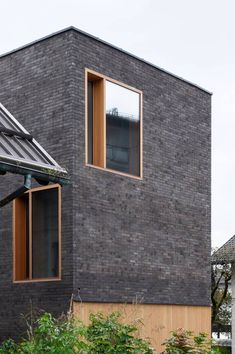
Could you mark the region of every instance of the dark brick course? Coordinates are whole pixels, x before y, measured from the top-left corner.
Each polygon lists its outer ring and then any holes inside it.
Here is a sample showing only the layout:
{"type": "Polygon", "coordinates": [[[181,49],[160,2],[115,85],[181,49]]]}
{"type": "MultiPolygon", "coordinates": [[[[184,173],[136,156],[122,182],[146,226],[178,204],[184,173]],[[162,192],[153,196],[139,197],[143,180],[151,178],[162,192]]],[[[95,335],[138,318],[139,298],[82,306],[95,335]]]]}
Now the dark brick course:
{"type": "MultiPolygon", "coordinates": [[[[20,332],[19,315],[29,310],[31,300],[35,306],[57,313],[67,310],[72,291],[76,294],[78,287],[83,301],[106,302],[131,302],[136,296],[144,303],[167,304],[210,305],[210,95],[198,88],[127,54],[71,29],[0,58],[0,101],[35,137],[42,145],[61,165],[69,170],[72,184],[62,189],[62,266],[63,278],[61,282],[50,282],[19,284],[12,284],[12,207],[8,206],[0,210],[0,338],[20,332]],[[138,180],[85,166],[85,116],[85,68],[89,68],[143,91],[143,180],[138,180]]],[[[22,182],[18,176],[1,177],[0,195],[7,194],[22,182]]]]}

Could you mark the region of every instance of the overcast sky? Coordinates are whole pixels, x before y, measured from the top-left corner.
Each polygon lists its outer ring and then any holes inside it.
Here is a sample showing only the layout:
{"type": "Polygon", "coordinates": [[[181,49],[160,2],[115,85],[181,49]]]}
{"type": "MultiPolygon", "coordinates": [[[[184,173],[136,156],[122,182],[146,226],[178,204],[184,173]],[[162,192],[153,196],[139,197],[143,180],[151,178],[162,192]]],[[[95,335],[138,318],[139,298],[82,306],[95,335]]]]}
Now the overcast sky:
{"type": "Polygon", "coordinates": [[[235,24],[234,16],[235,12],[235,2],[230,0],[94,0],[0,0],[0,54],[4,53],[46,35],[72,25],[137,55],[163,68],[197,84],[213,92],[212,107],[213,147],[212,182],[212,246],[219,246],[235,234],[235,163],[234,159],[235,147],[235,24]]]}

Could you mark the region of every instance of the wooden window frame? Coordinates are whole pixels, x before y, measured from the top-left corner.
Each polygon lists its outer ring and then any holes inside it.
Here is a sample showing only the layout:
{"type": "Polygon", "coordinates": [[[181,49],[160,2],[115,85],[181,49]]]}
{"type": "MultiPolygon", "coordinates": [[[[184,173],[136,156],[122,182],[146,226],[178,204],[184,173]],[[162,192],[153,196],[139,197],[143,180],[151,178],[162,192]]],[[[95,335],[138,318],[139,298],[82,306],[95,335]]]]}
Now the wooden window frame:
{"type": "Polygon", "coordinates": [[[91,69],[85,68],[85,166],[94,168],[100,170],[109,172],[139,180],[143,180],[143,92],[133,87],[111,78],[105,75],[99,73],[91,69]],[[106,94],[105,90],[106,88],[105,82],[109,81],[122,87],[130,90],[139,94],[140,96],[140,175],[136,176],[131,174],[122,172],[112,169],[106,167],[106,117],[105,108],[106,104],[105,100],[106,94]],[[101,148],[103,151],[103,167],[97,166],[89,163],[88,160],[88,80],[89,76],[91,77],[93,76],[98,78],[103,79],[104,83],[103,88],[103,98],[101,102],[101,106],[103,106],[103,128],[104,132],[102,135],[103,145],[101,148]]]}
{"type": "Polygon", "coordinates": [[[57,281],[61,281],[62,277],[61,272],[61,186],[58,184],[54,184],[46,186],[33,188],[26,192],[29,196],[29,279],[21,280],[16,280],[16,261],[15,263],[16,254],[16,200],[13,201],[13,283],[27,283],[40,282],[57,281]],[[32,278],[32,194],[35,192],[44,190],[48,190],[51,189],[57,189],[58,193],[58,251],[58,277],[38,278],[32,278]]]}

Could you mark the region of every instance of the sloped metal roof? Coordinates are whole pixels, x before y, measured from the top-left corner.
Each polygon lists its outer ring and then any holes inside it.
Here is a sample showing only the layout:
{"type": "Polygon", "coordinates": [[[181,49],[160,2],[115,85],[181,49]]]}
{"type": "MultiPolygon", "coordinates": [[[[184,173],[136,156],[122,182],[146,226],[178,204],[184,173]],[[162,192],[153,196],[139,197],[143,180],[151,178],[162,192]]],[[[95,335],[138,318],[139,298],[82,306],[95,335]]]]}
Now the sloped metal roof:
{"type": "Polygon", "coordinates": [[[33,137],[10,113],[0,102],[0,173],[10,172],[25,175],[29,174],[33,177],[39,180],[64,184],[68,182],[68,172],[58,164],[43,148],[33,137]]]}
{"type": "Polygon", "coordinates": [[[213,253],[212,258],[212,263],[219,264],[230,263],[235,262],[235,235],[234,235],[222,246],[216,251],[213,253]]]}

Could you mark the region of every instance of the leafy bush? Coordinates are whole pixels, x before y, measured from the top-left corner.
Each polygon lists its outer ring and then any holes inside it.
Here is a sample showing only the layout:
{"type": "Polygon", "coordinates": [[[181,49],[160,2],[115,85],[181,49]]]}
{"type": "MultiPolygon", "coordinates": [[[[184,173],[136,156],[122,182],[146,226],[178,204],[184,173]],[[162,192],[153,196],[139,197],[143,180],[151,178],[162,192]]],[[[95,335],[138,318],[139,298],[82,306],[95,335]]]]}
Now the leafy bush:
{"type": "Polygon", "coordinates": [[[12,340],[5,341],[0,348],[0,354],[40,354],[44,353],[57,354],[61,354],[86,353],[87,344],[81,339],[85,332],[85,328],[82,324],[75,322],[73,318],[67,317],[57,319],[53,318],[51,314],[45,313],[35,322],[35,328],[28,331],[30,334],[28,340],[23,340],[18,345],[12,340]]]}
{"type": "Polygon", "coordinates": [[[89,354],[130,354],[152,354],[153,350],[150,348],[149,343],[141,339],[134,337],[133,334],[137,329],[135,326],[127,324],[123,324],[119,322],[120,314],[118,313],[114,313],[107,317],[100,313],[90,316],[91,323],[88,327],[87,332],[87,337],[86,337],[90,344],[89,354]]]}
{"type": "Polygon", "coordinates": [[[114,313],[109,316],[105,316],[101,314],[91,315],[90,318],[91,323],[85,327],[81,322],[75,321],[71,315],[58,319],[53,318],[50,313],[44,313],[35,323],[33,329],[31,325],[28,332],[28,339],[22,340],[18,345],[11,339],[4,342],[0,348],[0,354],[42,354],[46,353],[55,354],[127,354],[152,354],[154,353],[147,342],[133,336],[137,329],[136,326],[120,323],[120,314],[114,313]]]}
{"type": "Polygon", "coordinates": [[[199,335],[194,335],[193,332],[181,329],[177,329],[177,330],[172,332],[172,336],[164,342],[165,348],[164,354],[182,354],[186,353],[199,354],[207,354],[220,353],[216,350],[211,349],[212,342],[208,338],[207,333],[199,333],[199,335]]]}
{"type": "Polygon", "coordinates": [[[218,353],[221,354],[231,354],[231,347],[214,346],[213,346],[214,349],[216,354],[218,353]]]}
{"type": "Polygon", "coordinates": [[[9,339],[5,341],[2,345],[0,349],[0,354],[13,354],[18,353],[17,349],[17,345],[16,344],[12,339],[9,339]]]}

